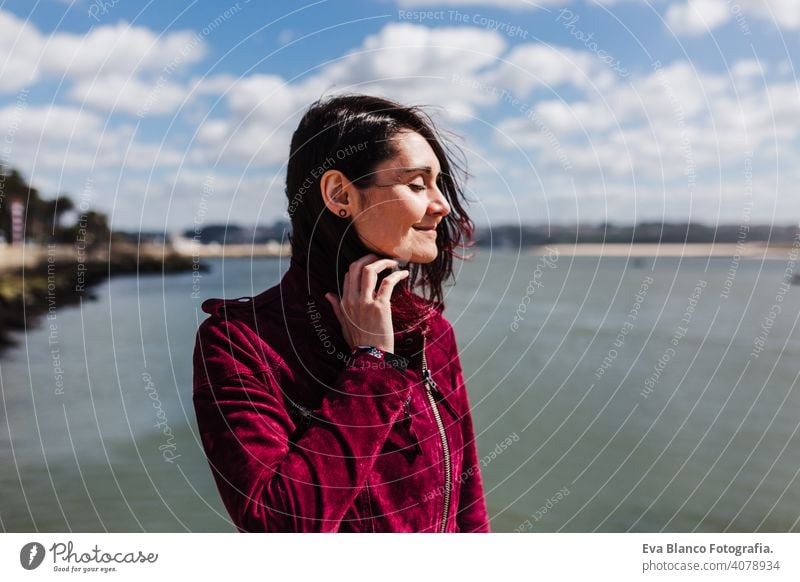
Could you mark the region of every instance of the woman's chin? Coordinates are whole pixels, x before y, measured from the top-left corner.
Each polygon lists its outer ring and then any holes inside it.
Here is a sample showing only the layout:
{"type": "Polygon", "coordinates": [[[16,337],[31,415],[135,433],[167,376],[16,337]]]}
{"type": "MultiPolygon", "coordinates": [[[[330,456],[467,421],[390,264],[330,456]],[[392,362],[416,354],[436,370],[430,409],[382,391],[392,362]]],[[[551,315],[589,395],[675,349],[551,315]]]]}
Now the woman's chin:
{"type": "Polygon", "coordinates": [[[409,262],[413,263],[424,264],[431,263],[437,258],[438,254],[438,249],[431,251],[425,251],[413,253],[411,258],[409,262]]]}

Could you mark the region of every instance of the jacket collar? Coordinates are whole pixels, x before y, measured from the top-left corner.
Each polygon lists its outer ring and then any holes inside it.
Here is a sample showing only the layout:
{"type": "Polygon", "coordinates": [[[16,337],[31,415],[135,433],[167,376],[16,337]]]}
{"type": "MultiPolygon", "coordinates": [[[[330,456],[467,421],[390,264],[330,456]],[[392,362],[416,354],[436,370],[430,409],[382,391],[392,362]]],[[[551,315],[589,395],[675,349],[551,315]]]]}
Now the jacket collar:
{"type": "MultiPolygon", "coordinates": [[[[326,288],[293,258],[290,258],[290,264],[279,285],[272,289],[278,293],[276,299],[281,307],[287,321],[309,320],[309,312],[315,309],[328,321],[338,321],[329,301],[325,297],[325,293],[335,291],[326,288]]],[[[421,340],[423,335],[430,338],[430,319],[415,329],[398,330],[394,332],[397,346],[415,347],[421,340]]]]}

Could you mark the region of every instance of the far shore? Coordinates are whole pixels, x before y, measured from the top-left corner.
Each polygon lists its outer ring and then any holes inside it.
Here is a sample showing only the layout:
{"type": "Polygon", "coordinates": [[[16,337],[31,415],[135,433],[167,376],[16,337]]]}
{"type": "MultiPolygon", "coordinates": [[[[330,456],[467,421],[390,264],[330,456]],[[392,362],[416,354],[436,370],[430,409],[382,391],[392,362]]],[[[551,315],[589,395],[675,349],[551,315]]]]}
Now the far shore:
{"type": "MultiPolygon", "coordinates": [[[[636,243],[632,244],[616,243],[592,243],[570,244],[558,243],[524,247],[519,251],[523,254],[543,255],[551,253],[563,256],[586,257],[625,257],[638,258],[651,257],[694,258],[717,257],[739,258],[745,260],[786,259],[792,250],[791,244],[768,244],[764,242],[738,243],[636,243]]],[[[223,245],[213,244],[205,245],[195,244],[161,245],[153,244],[131,245],[126,254],[139,255],[140,259],[155,262],[168,255],[190,258],[195,261],[210,258],[289,257],[290,245],[271,242],[263,244],[233,244],[223,245]]],[[[43,263],[49,254],[54,254],[60,259],[75,258],[75,247],[60,245],[54,248],[27,246],[0,247],[0,272],[43,263]]],[[[515,248],[506,246],[490,247],[474,246],[469,251],[477,253],[489,253],[495,250],[514,252],[515,248]]],[[[95,254],[88,259],[99,263],[108,259],[108,253],[95,254]]]]}
{"type": "MultiPolygon", "coordinates": [[[[722,257],[757,260],[786,258],[792,248],[789,244],[769,244],[761,242],[739,244],[731,243],[636,243],[632,244],[612,243],[553,244],[525,247],[520,250],[524,254],[540,254],[557,253],[563,256],[588,257],[722,257]]],[[[277,257],[290,255],[290,246],[276,243],[254,245],[199,245],[176,248],[177,252],[185,256],[206,257],[277,257]]],[[[476,247],[470,250],[477,253],[488,253],[493,250],[489,247],[476,247]]],[[[505,252],[514,252],[512,248],[506,246],[496,248],[505,252]]]]}
{"type": "Polygon", "coordinates": [[[163,275],[169,273],[206,271],[206,264],[196,264],[193,259],[175,254],[169,247],[159,246],[133,245],[122,242],[116,242],[111,245],[98,245],[92,249],[71,245],[25,245],[0,247],[0,350],[16,343],[9,332],[26,330],[46,314],[48,319],[55,319],[58,308],[94,298],[93,287],[114,275],[163,275]]]}
{"type": "Polygon", "coordinates": [[[739,258],[746,260],[786,259],[793,247],[788,244],[768,244],[764,242],[740,243],[668,243],[598,244],[591,243],[581,244],[555,244],[532,247],[528,250],[534,254],[546,254],[550,252],[565,256],[596,257],[639,257],[684,258],[695,257],[704,258],[708,257],[739,258]]]}

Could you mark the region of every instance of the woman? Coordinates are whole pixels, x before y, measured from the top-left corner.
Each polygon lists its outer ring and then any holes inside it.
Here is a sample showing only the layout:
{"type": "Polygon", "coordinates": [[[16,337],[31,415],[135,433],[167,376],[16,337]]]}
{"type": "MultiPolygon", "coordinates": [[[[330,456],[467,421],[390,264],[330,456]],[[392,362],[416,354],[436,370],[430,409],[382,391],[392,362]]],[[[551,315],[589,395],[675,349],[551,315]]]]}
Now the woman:
{"type": "Polygon", "coordinates": [[[443,282],[452,275],[453,251],[463,238],[470,239],[474,228],[461,203],[463,193],[431,120],[419,110],[371,96],[349,95],[318,101],[306,112],[292,138],[286,185],[292,226],[290,266],[279,284],[252,298],[206,300],[201,308],[211,315],[198,329],[194,360],[194,402],[201,439],[224,504],[239,531],[488,532],[489,528],[470,411],[453,330],[443,315],[443,282]],[[425,292],[424,297],[411,291],[417,285],[425,292]]]}

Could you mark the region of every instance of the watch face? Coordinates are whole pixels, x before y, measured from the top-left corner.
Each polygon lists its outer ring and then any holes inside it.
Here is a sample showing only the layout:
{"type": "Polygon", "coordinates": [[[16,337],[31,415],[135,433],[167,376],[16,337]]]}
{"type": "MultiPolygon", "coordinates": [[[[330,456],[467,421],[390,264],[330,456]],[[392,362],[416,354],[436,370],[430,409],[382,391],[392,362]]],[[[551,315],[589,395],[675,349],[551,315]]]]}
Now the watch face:
{"type": "Polygon", "coordinates": [[[367,350],[368,353],[376,358],[381,359],[383,358],[383,353],[379,350],[377,348],[371,347],[367,350]]]}

